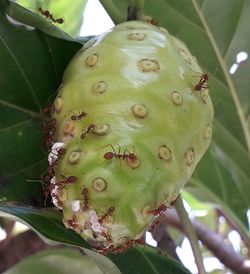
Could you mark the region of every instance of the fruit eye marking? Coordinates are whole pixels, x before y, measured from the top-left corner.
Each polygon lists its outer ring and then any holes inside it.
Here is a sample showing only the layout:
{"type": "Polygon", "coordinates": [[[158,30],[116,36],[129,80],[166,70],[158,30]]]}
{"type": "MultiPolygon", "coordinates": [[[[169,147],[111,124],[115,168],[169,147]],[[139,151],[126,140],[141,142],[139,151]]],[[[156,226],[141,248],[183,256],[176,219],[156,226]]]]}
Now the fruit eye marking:
{"type": "Polygon", "coordinates": [[[165,145],[162,145],[158,147],[158,157],[163,160],[168,162],[171,161],[172,161],[172,153],[170,149],[165,145]]]}
{"type": "Polygon", "coordinates": [[[96,83],[92,85],[91,90],[96,93],[102,94],[108,90],[108,84],[104,81],[100,81],[96,82],[96,83]]]}
{"type": "Polygon", "coordinates": [[[79,162],[79,161],[82,157],[82,152],[80,151],[72,151],[69,156],[68,160],[70,164],[75,164],[79,162]]]}
{"type": "Polygon", "coordinates": [[[171,99],[174,104],[175,105],[177,106],[182,105],[183,101],[183,98],[181,94],[176,91],[175,91],[171,93],[171,99]]]}
{"type": "Polygon", "coordinates": [[[97,135],[101,135],[102,136],[108,134],[111,130],[110,125],[106,124],[99,124],[101,125],[96,125],[93,130],[93,133],[97,135]]]}
{"type": "Polygon", "coordinates": [[[98,55],[96,54],[91,54],[93,55],[89,55],[86,59],[85,62],[86,66],[91,67],[95,66],[98,61],[98,55]]]}
{"type": "Polygon", "coordinates": [[[184,61],[190,65],[192,62],[192,61],[189,55],[184,49],[180,48],[178,48],[178,51],[179,53],[182,57],[184,61]]]}
{"type": "Polygon", "coordinates": [[[56,112],[60,112],[62,108],[63,102],[62,97],[60,96],[55,100],[54,105],[56,112]]]}
{"type": "Polygon", "coordinates": [[[210,139],[210,138],[212,135],[212,129],[210,125],[207,125],[203,133],[204,140],[205,139],[210,139]]]}
{"type": "Polygon", "coordinates": [[[132,113],[133,113],[135,117],[142,118],[146,117],[148,115],[148,111],[145,105],[140,104],[136,104],[132,106],[132,113]]]}
{"type": "Polygon", "coordinates": [[[128,40],[132,40],[141,41],[145,40],[146,36],[146,34],[142,33],[137,32],[139,33],[132,33],[128,35],[128,40]]]}
{"type": "Polygon", "coordinates": [[[102,177],[99,177],[95,178],[92,182],[92,188],[96,191],[100,192],[104,191],[107,187],[107,183],[102,177]]]}
{"type": "Polygon", "coordinates": [[[186,163],[187,166],[191,166],[193,163],[195,158],[195,154],[194,149],[195,148],[189,147],[186,151],[184,155],[184,156],[186,163]]]}
{"type": "Polygon", "coordinates": [[[160,66],[158,62],[156,60],[152,59],[149,59],[145,58],[138,61],[138,66],[139,70],[141,70],[143,72],[149,72],[156,71],[160,70],[160,66]]]}

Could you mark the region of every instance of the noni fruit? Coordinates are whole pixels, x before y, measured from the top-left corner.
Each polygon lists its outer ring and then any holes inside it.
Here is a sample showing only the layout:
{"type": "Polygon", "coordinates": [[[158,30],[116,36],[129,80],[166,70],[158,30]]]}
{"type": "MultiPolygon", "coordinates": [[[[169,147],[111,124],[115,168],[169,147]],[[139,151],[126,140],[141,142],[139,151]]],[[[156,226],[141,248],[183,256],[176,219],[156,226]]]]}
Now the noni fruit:
{"type": "Polygon", "coordinates": [[[130,21],[116,26],[111,30],[90,40],[75,56],[67,68],[56,99],[53,105],[52,116],[49,125],[51,132],[46,143],[52,148],[49,157],[49,173],[51,177],[49,187],[54,204],[63,211],[63,221],[66,227],[72,229],[95,248],[109,252],[121,252],[139,241],[153,220],[155,216],[170,207],[191,175],[195,167],[207,149],[211,140],[212,132],[213,107],[209,96],[208,79],[183,42],[171,35],[164,29],[140,21],[130,21]]]}

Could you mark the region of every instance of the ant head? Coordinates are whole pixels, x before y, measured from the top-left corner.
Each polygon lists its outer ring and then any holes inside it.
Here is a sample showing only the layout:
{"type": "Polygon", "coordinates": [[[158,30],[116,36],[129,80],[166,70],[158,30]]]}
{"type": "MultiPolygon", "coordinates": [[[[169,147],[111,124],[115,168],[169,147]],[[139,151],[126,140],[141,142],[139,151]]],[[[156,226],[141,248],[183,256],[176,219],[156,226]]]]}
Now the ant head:
{"type": "Polygon", "coordinates": [[[137,160],[137,157],[134,153],[130,153],[128,157],[130,159],[128,160],[135,161],[137,160]]]}
{"type": "Polygon", "coordinates": [[[69,176],[67,179],[68,183],[75,183],[77,181],[77,177],[75,176],[69,176]]]}
{"type": "Polygon", "coordinates": [[[63,24],[64,23],[64,19],[62,18],[58,18],[60,19],[56,19],[56,22],[59,24],[63,24]]]}
{"type": "Polygon", "coordinates": [[[114,153],[112,152],[106,152],[103,157],[107,160],[109,160],[113,158],[114,157],[114,153]]]}

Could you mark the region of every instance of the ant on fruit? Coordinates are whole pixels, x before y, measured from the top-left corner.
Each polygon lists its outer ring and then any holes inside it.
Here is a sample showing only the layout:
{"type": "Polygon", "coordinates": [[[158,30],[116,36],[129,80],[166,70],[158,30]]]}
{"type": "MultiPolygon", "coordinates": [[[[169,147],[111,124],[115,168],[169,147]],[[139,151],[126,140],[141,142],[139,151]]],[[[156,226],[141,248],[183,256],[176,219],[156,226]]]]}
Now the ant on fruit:
{"type": "Polygon", "coordinates": [[[83,207],[82,210],[85,211],[89,210],[89,204],[88,206],[89,198],[89,191],[87,187],[84,187],[81,193],[84,199],[83,203],[83,207]]]}
{"type": "Polygon", "coordinates": [[[57,185],[61,186],[59,187],[62,188],[66,185],[68,184],[72,184],[76,182],[77,181],[77,177],[72,175],[73,176],[69,176],[67,177],[62,174],[60,174],[63,179],[63,180],[56,183],[56,185],[57,185]]]}
{"type": "Polygon", "coordinates": [[[54,136],[56,129],[56,119],[54,118],[50,119],[49,115],[51,111],[51,107],[50,105],[48,106],[42,110],[41,121],[41,128],[43,133],[44,141],[45,144],[48,150],[51,148],[54,143],[54,136]]]}
{"type": "Polygon", "coordinates": [[[73,112],[73,115],[71,116],[71,120],[75,120],[73,121],[77,120],[81,120],[82,118],[87,116],[87,113],[85,112],[78,112],[78,114],[77,114],[73,112]]]}
{"type": "Polygon", "coordinates": [[[51,13],[47,10],[43,10],[40,6],[38,9],[38,10],[40,13],[48,19],[52,21],[54,23],[62,24],[64,23],[64,19],[63,18],[59,18],[55,19],[51,13]]]}
{"type": "Polygon", "coordinates": [[[121,148],[119,144],[116,145],[119,147],[118,154],[115,150],[113,146],[114,145],[109,144],[105,146],[104,147],[108,146],[112,146],[111,147],[113,151],[107,152],[103,155],[104,159],[109,160],[113,159],[114,158],[122,160],[126,160],[135,161],[137,160],[137,156],[133,153],[129,152],[126,148],[122,154],[119,152],[121,152],[121,148]]]}
{"type": "Polygon", "coordinates": [[[115,209],[115,207],[109,207],[102,217],[99,219],[98,218],[99,223],[101,223],[102,224],[105,219],[109,216],[110,216],[114,213],[115,209]]]}
{"type": "Polygon", "coordinates": [[[207,84],[209,77],[208,79],[208,74],[206,73],[202,74],[200,74],[200,79],[198,83],[194,86],[194,89],[197,91],[199,91],[209,88],[209,86],[207,84]]]}
{"type": "Polygon", "coordinates": [[[163,214],[164,211],[167,210],[167,206],[163,204],[160,205],[160,206],[153,210],[149,210],[148,213],[152,214],[156,216],[156,215],[161,214],[159,215],[163,214]]]}
{"type": "Polygon", "coordinates": [[[84,139],[88,133],[91,133],[91,130],[92,132],[95,127],[95,125],[93,124],[88,125],[87,127],[80,136],[81,139],[84,139]]]}

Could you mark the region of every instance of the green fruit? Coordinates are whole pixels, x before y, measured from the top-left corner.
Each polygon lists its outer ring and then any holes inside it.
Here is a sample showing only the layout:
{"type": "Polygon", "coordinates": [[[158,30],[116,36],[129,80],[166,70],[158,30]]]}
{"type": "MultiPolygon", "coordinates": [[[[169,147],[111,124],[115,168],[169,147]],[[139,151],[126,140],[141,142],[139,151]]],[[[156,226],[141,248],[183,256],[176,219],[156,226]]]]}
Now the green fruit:
{"type": "Polygon", "coordinates": [[[113,29],[89,41],[76,55],[68,66],[54,106],[53,118],[57,120],[56,135],[56,142],[52,149],[50,165],[56,167],[55,176],[51,182],[54,186],[52,196],[55,204],[63,210],[65,226],[74,230],[78,233],[94,247],[110,251],[122,251],[137,241],[143,234],[158,213],[170,206],[192,174],[195,167],[207,149],[211,140],[212,130],[213,109],[204,75],[196,60],[183,43],[165,30],[143,22],[130,21],[119,25],[113,29]],[[60,147],[65,147],[64,154],[58,152],[60,147]],[[200,82],[204,84],[197,87],[200,82]],[[52,156],[58,154],[58,158],[52,156]]]}

